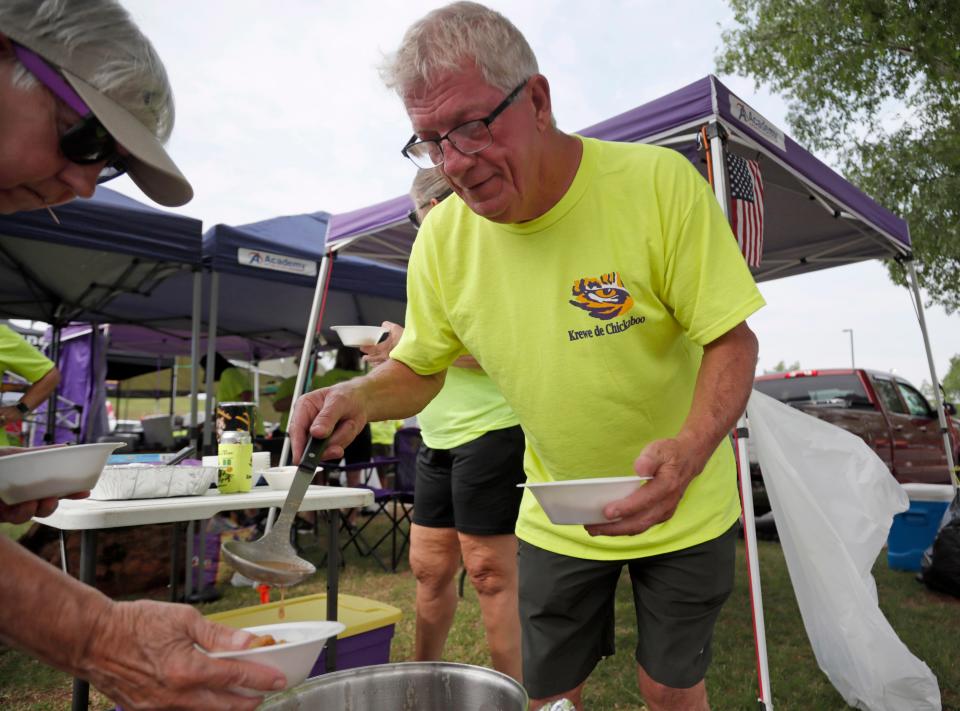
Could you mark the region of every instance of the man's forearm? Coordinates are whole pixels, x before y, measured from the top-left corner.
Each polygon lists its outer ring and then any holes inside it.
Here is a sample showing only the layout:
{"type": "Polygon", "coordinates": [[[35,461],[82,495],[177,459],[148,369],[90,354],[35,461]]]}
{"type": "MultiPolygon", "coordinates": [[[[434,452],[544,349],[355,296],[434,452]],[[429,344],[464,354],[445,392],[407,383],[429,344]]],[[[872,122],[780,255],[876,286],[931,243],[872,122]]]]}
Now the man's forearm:
{"type": "Polygon", "coordinates": [[[60,381],[60,374],[58,369],[55,367],[49,370],[44,376],[32,384],[25,392],[21,400],[29,407],[31,411],[35,409],[52,395],[60,381]]]}
{"type": "Polygon", "coordinates": [[[99,618],[108,612],[112,604],[106,596],[70,577],[9,539],[0,538],[0,569],[7,571],[0,579],[0,638],[5,644],[27,651],[45,663],[72,674],[80,673],[86,645],[99,618]]]}
{"type": "Polygon", "coordinates": [[[745,409],[754,378],[758,348],[756,337],[744,322],[705,347],[690,412],[676,438],[689,445],[700,460],[702,468],[722,440],[729,432],[745,409]]]}
{"type": "Polygon", "coordinates": [[[389,359],[366,376],[348,381],[351,386],[357,388],[366,405],[367,420],[372,421],[379,421],[391,419],[403,419],[417,414],[435,397],[442,387],[446,371],[426,376],[420,375],[401,362],[389,359]]]}

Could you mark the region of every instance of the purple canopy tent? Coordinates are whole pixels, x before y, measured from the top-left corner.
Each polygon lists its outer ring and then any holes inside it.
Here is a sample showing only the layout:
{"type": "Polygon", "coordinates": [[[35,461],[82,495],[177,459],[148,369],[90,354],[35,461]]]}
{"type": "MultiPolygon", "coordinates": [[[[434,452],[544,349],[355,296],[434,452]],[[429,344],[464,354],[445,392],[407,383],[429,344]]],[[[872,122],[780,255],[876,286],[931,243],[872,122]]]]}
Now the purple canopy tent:
{"type": "MultiPolygon", "coordinates": [[[[705,176],[711,174],[714,191],[729,220],[731,206],[725,155],[731,153],[759,163],[764,187],[764,208],[762,262],[751,269],[758,282],[871,259],[899,259],[907,269],[933,383],[937,381],[916,275],[913,266],[908,225],[833,171],[710,75],[667,95],[580,131],[581,135],[616,141],[638,142],[669,146],[686,155],[705,176]],[[700,141],[701,128],[706,130],[711,166],[707,166],[700,141]]],[[[405,196],[333,217],[328,244],[331,251],[353,254],[392,263],[400,263],[412,244],[417,231],[405,219],[412,202],[405,196]]],[[[772,709],[756,548],[751,489],[747,474],[740,480],[757,647],[760,702],[768,709],[772,709]]],[[[934,393],[950,471],[954,466],[942,403],[935,387],[934,393]]],[[[741,472],[749,472],[746,446],[738,439],[737,454],[741,472]]],[[[746,433],[744,418],[739,427],[746,433]]]]}

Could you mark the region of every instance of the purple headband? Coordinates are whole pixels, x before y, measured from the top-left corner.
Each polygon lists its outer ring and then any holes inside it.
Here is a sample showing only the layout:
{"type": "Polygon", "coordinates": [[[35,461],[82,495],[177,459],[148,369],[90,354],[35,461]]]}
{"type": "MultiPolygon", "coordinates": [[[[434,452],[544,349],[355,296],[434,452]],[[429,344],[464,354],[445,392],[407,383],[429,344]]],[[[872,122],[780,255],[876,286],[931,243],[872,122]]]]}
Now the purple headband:
{"type": "Polygon", "coordinates": [[[91,110],[64,78],[40,56],[27,48],[16,43],[12,43],[15,55],[24,67],[49,89],[82,117],[89,115],[91,110]]]}

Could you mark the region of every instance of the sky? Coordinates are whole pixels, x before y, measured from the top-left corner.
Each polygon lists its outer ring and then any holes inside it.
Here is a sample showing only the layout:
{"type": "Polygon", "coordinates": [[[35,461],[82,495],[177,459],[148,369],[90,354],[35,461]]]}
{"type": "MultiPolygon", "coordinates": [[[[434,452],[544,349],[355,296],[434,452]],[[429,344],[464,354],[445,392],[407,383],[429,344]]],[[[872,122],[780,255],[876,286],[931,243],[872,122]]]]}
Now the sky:
{"type": "MultiPolygon", "coordinates": [[[[168,150],[195,187],[196,199],[177,211],[201,219],[205,228],[221,223],[242,224],[281,215],[318,211],[345,212],[406,193],[415,169],[398,153],[411,129],[397,96],[383,87],[376,69],[385,54],[396,48],[406,27],[441,2],[362,0],[202,0],[121,0],[163,58],[177,98],[177,122],[168,150]]],[[[732,15],[723,0],[602,0],[499,0],[488,3],[512,20],[527,37],[550,84],[555,116],[561,129],[572,132],[616,115],[717,71],[715,57],[721,42],[721,29],[732,26],[732,15]]],[[[882,265],[873,261],[760,284],[768,305],[748,321],[760,339],[759,373],[782,361],[806,368],[849,367],[852,329],[855,366],[897,373],[919,385],[930,377],[918,323],[907,290],[890,282],[882,265]]],[[[933,306],[925,312],[938,376],[945,376],[952,356],[960,353],[960,317],[933,306]]],[[[719,77],[735,93],[788,133],[786,101],[743,77],[719,77]]],[[[109,185],[137,199],[147,200],[125,176],[109,185]]]]}

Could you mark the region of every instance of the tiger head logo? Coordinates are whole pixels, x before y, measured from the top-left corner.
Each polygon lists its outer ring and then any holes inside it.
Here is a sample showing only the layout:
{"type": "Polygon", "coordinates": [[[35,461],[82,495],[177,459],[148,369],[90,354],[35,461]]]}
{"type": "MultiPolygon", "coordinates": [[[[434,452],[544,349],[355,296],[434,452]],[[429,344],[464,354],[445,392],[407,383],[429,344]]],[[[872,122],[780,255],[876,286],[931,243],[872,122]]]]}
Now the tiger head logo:
{"type": "Polygon", "coordinates": [[[588,312],[592,317],[603,320],[609,320],[624,315],[633,307],[634,300],[624,286],[617,272],[602,275],[598,278],[582,278],[574,282],[572,289],[573,298],[569,303],[588,312]]]}

